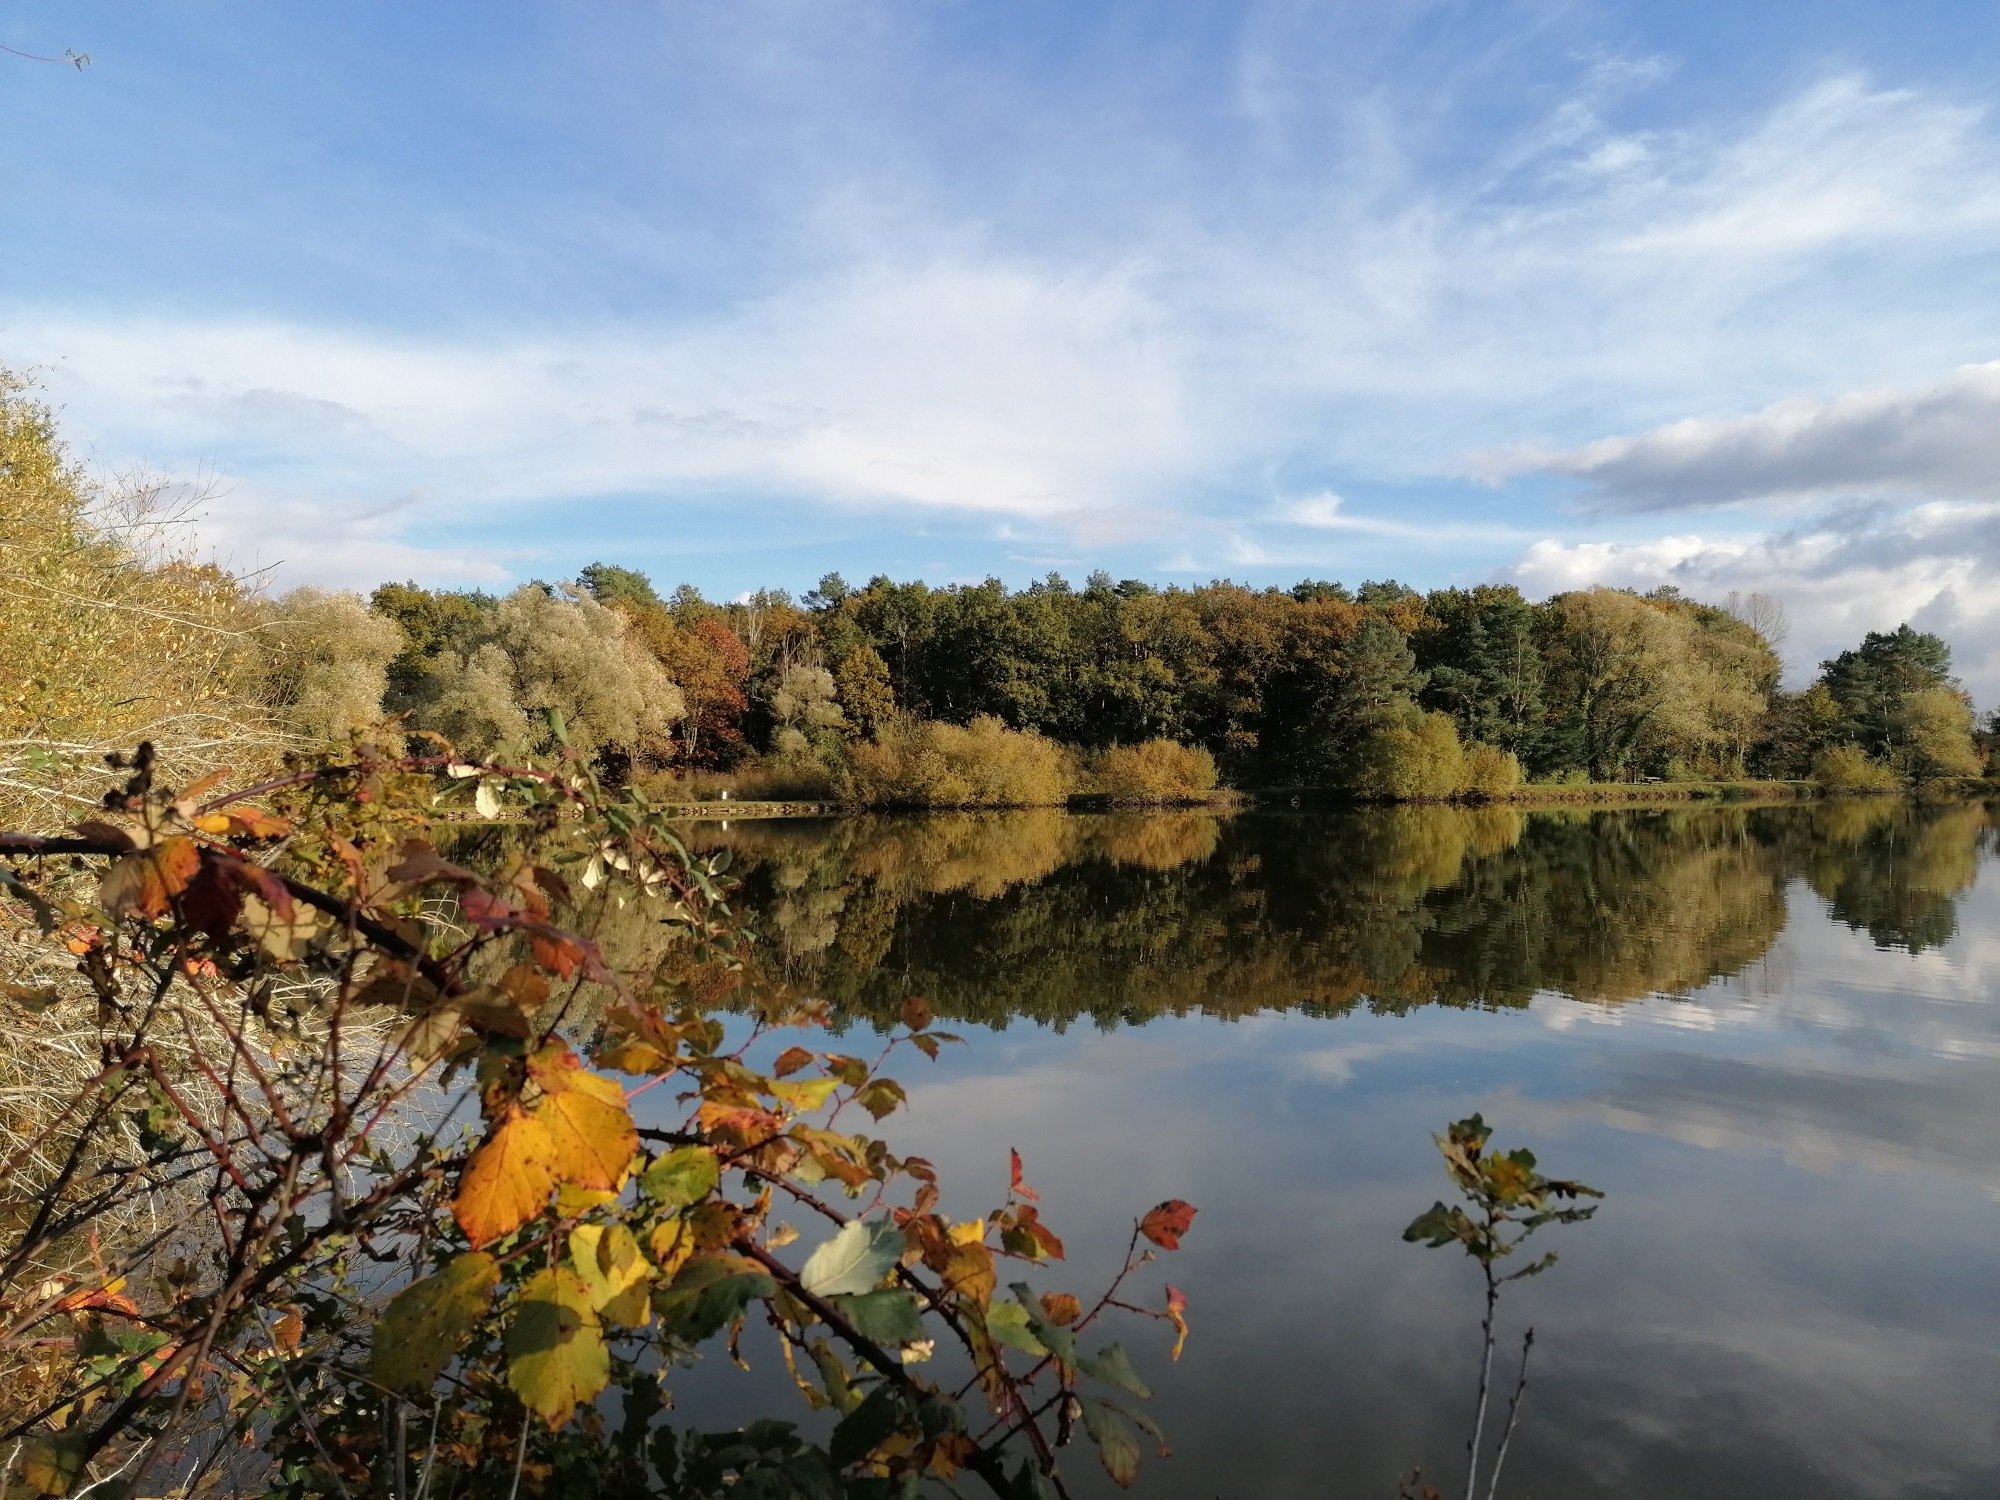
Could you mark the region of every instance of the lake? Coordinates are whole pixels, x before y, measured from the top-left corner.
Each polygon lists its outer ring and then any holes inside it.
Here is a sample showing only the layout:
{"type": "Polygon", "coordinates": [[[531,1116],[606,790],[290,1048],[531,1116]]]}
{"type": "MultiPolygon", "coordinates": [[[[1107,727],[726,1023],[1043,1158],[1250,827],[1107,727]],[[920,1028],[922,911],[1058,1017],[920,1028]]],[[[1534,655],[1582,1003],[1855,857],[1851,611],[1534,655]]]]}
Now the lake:
{"type": "MultiPolygon", "coordinates": [[[[962,1214],[999,1201],[1014,1146],[1069,1252],[1071,1289],[1093,1291],[1116,1265],[1135,1215],[1168,1196],[1199,1205],[1193,1232],[1165,1269],[1190,1298],[1193,1335],[1176,1365],[1164,1329],[1125,1328],[1175,1456],[1147,1463],[1138,1494],[1389,1498],[1414,1463],[1451,1494],[1471,1425],[1481,1279],[1466,1255],[1403,1243],[1400,1231],[1449,1189],[1431,1133],[1480,1110],[1503,1147],[1530,1145],[1546,1170],[1607,1192],[1595,1222],[1544,1231],[1561,1263],[1501,1301],[1502,1367],[1532,1323],[1535,1358],[1502,1494],[1536,1497],[1992,1496],[2000,1484],[2000,890],[1989,807],[1860,800],[1771,807],[1532,813],[1500,808],[1160,815],[1043,813],[703,826],[701,842],[730,844],[775,971],[862,1021],[921,994],[968,1044],[895,1069],[911,1093],[891,1137],[936,1161],[962,1214]]],[[[1080,1440],[1070,1469],[1095,1469],[1080,1440]]]]}

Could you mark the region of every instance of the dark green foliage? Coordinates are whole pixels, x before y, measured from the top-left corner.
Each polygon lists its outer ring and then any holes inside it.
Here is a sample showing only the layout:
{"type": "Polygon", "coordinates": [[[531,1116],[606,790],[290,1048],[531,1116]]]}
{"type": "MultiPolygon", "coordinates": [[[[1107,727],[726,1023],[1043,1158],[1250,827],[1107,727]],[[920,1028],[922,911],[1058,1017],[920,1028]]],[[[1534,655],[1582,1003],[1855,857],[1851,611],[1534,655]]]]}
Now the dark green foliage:
{"type": "Polygon", "coordinates": [[[431,658],[472,632],[485,614],[497,606],[496,598],[481,591],[427,590],[413,582],[382,584],[370,596],[370,608],[396,622],[403,629],[407,646],[388,667],[387,708],[401,709],[424,678],[431,658]]]}
{"type": "Polygon", "coordinates": [[[622,602],[635,605],[656,606],[662,604],[650,580],[643,572],[619,566],[599,562],[588,565],[579,572],[578,580],[589,593],[601,603],[622,602]]]}
{"type": "Polygon", "coordinates": [[[1481,587],[1467,592],[1451,588],[1433,593],[1426,604],[1434,627],[1421,633],[1412,644],[1429,678],[1420,701],[1451,716],[1463,741],[1487,743],[1511,751],[1530,767],[1541,766],[1540,750],[1546,733],[1543,694],[1543,662],[1536,636],[1536,610],[1512,587],[1481,587]]]}

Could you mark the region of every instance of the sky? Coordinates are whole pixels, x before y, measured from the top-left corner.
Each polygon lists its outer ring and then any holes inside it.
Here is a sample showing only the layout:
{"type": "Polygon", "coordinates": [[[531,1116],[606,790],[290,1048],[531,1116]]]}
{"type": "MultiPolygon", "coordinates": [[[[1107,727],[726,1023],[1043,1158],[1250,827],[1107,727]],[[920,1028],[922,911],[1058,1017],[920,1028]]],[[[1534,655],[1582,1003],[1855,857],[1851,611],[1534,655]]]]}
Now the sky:
{"type": "Polygon", "coordinates": [[[1787,608],[1792,681],[1866,631],[1909,621],[1944,634],[1982,707],[2000,697],[2000,9],[1983,0],[1616,3],[1606,0],[579,0],[271,5],[242,0],[0,0],[0,363],[35,372],[77,452],[104,475],[165,473],[202,490],[201,548],[271,582],[366,589],[387,578],[496,589],[610,560],[726,598],[764,585],[804,592],[824,573],[1024,584],[1053,570],[1177,584],[1392,578],[1420,587],[1512,581],[1533,597],[1591,584],[1774,595],[1787,608]]]}

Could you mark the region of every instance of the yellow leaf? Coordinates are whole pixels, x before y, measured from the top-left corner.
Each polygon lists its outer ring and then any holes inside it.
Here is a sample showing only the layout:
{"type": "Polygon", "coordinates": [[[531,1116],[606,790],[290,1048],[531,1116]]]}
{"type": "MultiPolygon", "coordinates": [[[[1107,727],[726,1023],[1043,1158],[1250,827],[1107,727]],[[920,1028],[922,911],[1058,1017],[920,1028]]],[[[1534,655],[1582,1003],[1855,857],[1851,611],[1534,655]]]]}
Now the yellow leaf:
{"type": "Polygon", "coordinates": [[[437,1273],[410,1285],[392,1299],[375,1325],[369,1356],[370,1373],[383,1384],[412,1395],[425,1395],[489,1308],[499,1279],[499,1267],[491,1256],[477,1251],[458,1256],[437,1273]]]}
{"type": "Polygon", "coordinates": [[[609,1379],[609,1357],[587,1283],[573,1270],[556,1268],[542,1271],[527,1284],[505,1337],[509,1388],[554,1431],[582,1404],[592,1400],[603,1390],[609,1379]]]}
{"type": "Polygon", "coordinates": [[[942,1269],[941,1276],[946,1288],[985,1307],[991,1302],[997,1280],[992,1254],[982,1243],[953,1243],[942,1269]]]}
{"type": "Polygon", "coordinates": [[[83,1454],[75,1436],[63,1436],[38,1438],[23,1449],[20,1456],[21,1473],[32,1495],[65,1496],[82,1471],[83,1454]]]}
{"type": "Polygon", "coordinates": [[[564,1218],[578,1217],[596,1208],[616,1200],[618,1193],[606,1190],[588,1189],[565,1183],[559,1187],[556,1195],[555,1208],[557,1215],[564,1218]]]}
{"type": "Polygon", "coordinates": [[[818,1110],[838,1086],[838,1080],[832,1077],[806,1080],[776,1082],[772,1084],[769,1091],[778,1099],[800,1111],[818,1110]]]}
{"type": "Polygon", "coordinates": [[[678,1216],[660,1221],[649,1234],[648,1246],[663,1281],[671,1279],[694,1253],[694,1238],[683,1219],[678,1216]]]}
{"type": "Polygon", "coordinates": [[[514,1110],[505,1115],[465,1165],[454,1204],[454,1214],[475,1249],[516,1230],[541,1210],[558,1180],[552,1166],[557,1149],[546,1125],[538,1118],[514,1110]]]}
{"type": "Polygon", "coordinates": [[[615,1190],[620,1186],[638,1146],[638,1136],[626,1105],[624,1092],[616,1082],[580,1068],[567,1048],[551,1047],[529,1059],[529,1072],[545,1093],[533,1107],[533,1116],[545,1126],[552,1148],[549,1167],[557,1180],[588,1188],[615,1190]]]}
{"type": "Polygon", "coordinates": [[[630,1229],[621,1223],[608,1226],[582,1225],[573,1230],[568,1241],[572,1264],[589,1288],[593,1308],[609,1323],[631,1328],[644,1327],[650,1320],[650,1292],[654,1268],[645,1260],[630,1229]]]}
{"type": "Polygon", "coordinates": [[[981,1243],[985,1236],[987,1225],[983,1219],[977,1219],[952,1226],[949,1239],[956,1245],[968,1245],[981,1243]]]}
{"type": "Polygon", "coordinates": [[[212,813],[195,817],[191,820],[194,827],[203,832],[215,835],[226,834],[230,827],[230,819],[226,814],[212,813]]]}

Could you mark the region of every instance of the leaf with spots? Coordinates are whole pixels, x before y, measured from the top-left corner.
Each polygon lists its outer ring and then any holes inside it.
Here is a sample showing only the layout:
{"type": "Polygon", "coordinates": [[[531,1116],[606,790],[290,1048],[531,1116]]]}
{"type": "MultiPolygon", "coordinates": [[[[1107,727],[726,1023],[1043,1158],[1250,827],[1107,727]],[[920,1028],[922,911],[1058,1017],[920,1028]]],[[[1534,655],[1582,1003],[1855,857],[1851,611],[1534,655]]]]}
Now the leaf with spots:
{"type": "Polygon", "coordinates": [[[610,1371],[609,1355],[588,1285],[575,1271],[564,1268],[542,1270],[527,1283],[505,1336],[508,1387],[554,1430],[606,1387],[610,1371]]]}

